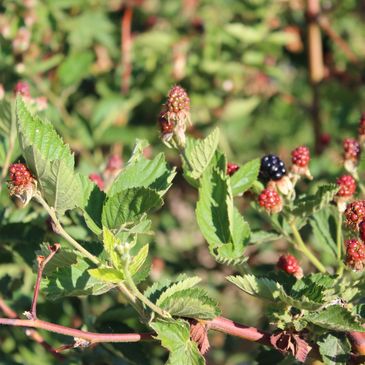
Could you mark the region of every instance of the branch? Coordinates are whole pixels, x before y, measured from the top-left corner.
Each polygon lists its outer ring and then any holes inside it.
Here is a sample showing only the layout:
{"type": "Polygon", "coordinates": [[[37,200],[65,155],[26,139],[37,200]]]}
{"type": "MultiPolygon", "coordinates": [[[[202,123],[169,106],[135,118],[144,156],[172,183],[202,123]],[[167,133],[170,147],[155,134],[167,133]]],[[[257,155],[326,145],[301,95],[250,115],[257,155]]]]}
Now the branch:
{"type": "Polygon", "coordinates": [[[153,339],[152,335],[151,333],[141,334],[127,334],[97,333],[80,330],[63,326],[53,323],[36,319],[16,319],[0,318],[0,324],[5,325],[19,327],[36,328],[64,335],[73,337],[77,339],[81,339],[87,341],[91,344],[93,343],[110,342],[138,342],[144,340],[149,340],[153,339]]]}
{"type": "Polygon", "coordinates": [[[52,246],[49,246],[50,254],[46,257],[42,256],[38,256],[37,258],[38,264],[38,270],[36,282],[34,292],[31,309],[31,313],[30,314],[32,319],[37,319],[37,315],[36,311],[37,303],[40,287],[43,271],[46,265],[60,249],[60,244],[57,243],[52,246]]]}

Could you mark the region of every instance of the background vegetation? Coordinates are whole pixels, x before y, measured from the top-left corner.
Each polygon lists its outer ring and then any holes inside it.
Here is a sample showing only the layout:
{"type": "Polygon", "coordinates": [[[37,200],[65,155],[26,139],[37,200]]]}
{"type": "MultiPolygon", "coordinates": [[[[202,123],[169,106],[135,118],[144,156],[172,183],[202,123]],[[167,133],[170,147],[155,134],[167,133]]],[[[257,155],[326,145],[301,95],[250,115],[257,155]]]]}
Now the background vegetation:
{"type": "MultiPolygon", "coordinates": [[[[11,93],[18,80],[26,80],[44,116],[50,120],[76,154],[79,170],[86,174],[103,172],[111,155],[128,158],[136,138],[146,138],[151,142],[150,155],[162,150],[168,153],[172,165],[179,164],[177,157],[161,143],[157,126],[158,113],[169,89],[178,82],[187,90],[191,99],[193,125],[187,133],[197,137],[204,136],[217,125],[221,130],[220,147],[234,163],[241,164],[266,152],[275,152],[288,162],[290,150],[304,143],[317,155],[310,168],[316,179],[334,181],[341,171],[341,142],[344,136],[354,136],[364,100],[365,2],[356,0],[322,1],[320,13],[315,9],[316,1],[286,0],[275,1],[255,0],[147,0],[143,1],[95,0],[3,0],[0,4],[0,83],[4,91],[11,93]]],[[[211,257],[196,224],[194,212],[196,192],[187,185],[178,173],[164,207],[154,215],[153,224],[157,234],[150,239],[153,259],[152,280],[182,272],[197,273],[220,301],[221,308],[227,317],[263,328],[268,326],[263,317],[262,302],[244,295],[225,283],[224,277],[232,273],[231,269],[217,264],[211,257]]],[[[2,298],[15,304],[14,309],[19,313],[30,305],[34,280],[34,252],[39,250],[40,236],[46,241],[54,241],[55,237],[46,224],[47,217],[41,212],[28,207],[19,211],[9,199],[3,173],[0,200],[0,291],[2,298]]],[[[139,326],[130,310],[115,304],[119,299],[115,293],[109,296],[61,299],[51,302],[42,296],[39,310],[44,318],[61,324],[77,326],[82,322],[87,329],[121,331],[139,326]]],[[[124,345],[108,345],[68,353],[64,364],[129,364],[129,358],[139,364],[163,364],[165,350],[145,344],[124,345]]],[[[0,328],[0,364],[58,364],[58,360],[19,330],[0,328]]],[[[275,363],[271,352],[267,359],[263,350],[237,339],[214,333],[207,362],[212,365],[265,364],[275,363]]],[[[263,272],[273,268],[280,254],[287,251],[287,243],[281,240],[252,248],[250,265],[263,272]]],[[[90,239],[76,214],[63,218],[69,230],[78,241],[90,239]]],[[[9,141],[0,121],[0,167],[5,165],[9,141]]],[[[263,222],[239,200],[251,225],[258,228],[263,222]]],[[[16,161],[21,153],[16,143],[10,160],[16,161]]]]}

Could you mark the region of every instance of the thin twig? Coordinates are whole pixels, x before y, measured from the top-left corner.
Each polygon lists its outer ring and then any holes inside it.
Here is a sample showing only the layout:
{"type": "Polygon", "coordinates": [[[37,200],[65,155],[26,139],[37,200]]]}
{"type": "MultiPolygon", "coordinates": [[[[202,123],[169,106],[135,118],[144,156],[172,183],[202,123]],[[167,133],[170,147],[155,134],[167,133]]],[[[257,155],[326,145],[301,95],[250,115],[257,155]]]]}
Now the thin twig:
{"type": "Polygon", "coordinates": [[[37,304],[40,287],[41,279],[42,279],[43,271],[46,265],[60,249],[60,244],[57,243],[52,246],[49,246],[50,252],[50,254],[46,257],[42,256],[38,256],[37,258],[38,264],[38,270],[36,282],[33,297],[31,308],[31,315],[33,319],[37,319],[37,304]]]}

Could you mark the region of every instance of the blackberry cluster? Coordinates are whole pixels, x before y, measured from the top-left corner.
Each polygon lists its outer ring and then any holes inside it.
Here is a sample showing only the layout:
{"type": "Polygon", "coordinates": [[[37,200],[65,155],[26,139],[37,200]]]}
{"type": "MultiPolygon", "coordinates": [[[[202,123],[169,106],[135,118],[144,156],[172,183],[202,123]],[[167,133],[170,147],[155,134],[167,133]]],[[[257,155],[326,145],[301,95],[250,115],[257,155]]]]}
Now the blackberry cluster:
{"type": "Polygon", "coordinates": [[[261,193],[258,198],[259,205],[264,208],[267,212],[272,213],[277,213],[281,211],[282,209],[282,200],[280,196],[277,192],[277,191],[266,188],[261,193]]]}
{"type": "Polygon", "coordinates": [[[358,231],[360,223],[365,220],[365,201],[363,200],[358,200],[360,201],[355,201],[347,205],[347,207],[345,211],[346,222],[347,226],[353,230],[358,231]]]}
{"type": "Polygon", "coordinates": [[[300,146],[291,152],[292,159],[292,163],[300,167],[307,167],[309,163],[310,159],[310,152],[307,146],[300,146]]]}
{"type": "Polygon", "coordinates": [[[176,113],[176,114],[182,111],[189,111],[190,109],[190,100],[186,91],[180,86],[176,85],[170,91],[168,95],[168,99],[166,105],[169,112],[176,113]]]}
{"type": "Polygon", "coordinates": [[[269,155],[265,155],[261,160],[261,163],[259,175],[259,179],[264,182],[266,182],[270,180],[274,180],[275,181],[279,180],[285,175],[287,171],[284,163],[278,156],[271,154],[267,154],[269,155]]]}

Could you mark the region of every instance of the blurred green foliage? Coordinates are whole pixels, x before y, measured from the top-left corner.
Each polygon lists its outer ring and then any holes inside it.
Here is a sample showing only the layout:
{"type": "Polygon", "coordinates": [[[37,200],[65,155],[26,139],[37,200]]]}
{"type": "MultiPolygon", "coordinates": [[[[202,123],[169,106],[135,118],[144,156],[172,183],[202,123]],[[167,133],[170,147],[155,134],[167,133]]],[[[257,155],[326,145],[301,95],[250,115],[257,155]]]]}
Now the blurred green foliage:
{"type": "MultiPolygon", "coordinates": [[[[103,171],[110,153],[129,154],[136,138],[148,138],[152,144],[151,155],[162,149],[156,125],[157,116],[169,88],[177,82],[185,87],[191,97],[193,126],[189,132],[200,137],[217,125],[221,130],[220,146],[233,161],[242,164],[266,151],[275,151],[287,159],[292,148],[305,143],[312,149],[320,147],[325,151],[312,163],[312,173],[318,180],[325,178],[333,181],[341,170],[339,149],[323,146],[316,146],[313,130],[313,88],[308,79],[305,3],[300,0],[168,0],[123,1],[115,0],[1,0],[0,5],[0,83],[9,93],[19,79],[30,82],[32,98],[46,97],[49,105],[43,112],[75,151],[79,170],[86,173],[103,171]],[[130,40],[128,36],[128,8],[131,12],[130,40]]],[[[194,272],[203,278],[215,297],[219,297],[222,311],[227,316],[261,328],[269,327],[262,317],[262,303],[226,285],[223,277],[232,271],[216,264],[209,255],[194,218],[195,194],[178,175],[164,207],[154,218],[153,225],[157,232],[152,238],[153,280],[180,272],[194,272]]],[[[318,87],[321,133],[329,133],[332,145],[355,132],[364,97],[365,2],[353,0],[322,1],[323,11],[333,29],[347,44],[357,57],[356,63],[350,60],[336,42],[323,31],[325,78],[318,87]]],[[[55,240],[46,223],[47,218],[40,209],[15,209],[3,188],[0,197],[0,292],[19,314],[30,306],[35,275],[32,271],[35,254],[42,240],[55,240]]],[[[141,327],[129,308],[117,305],[118,293],[109,296],[63,299],[51,303],[42,297],[39,312],[43,318],[60,324],[77,326],[84,322],[85,329],[104,331],[137,331],[141,327]]],[[[65,364],[130,364],[130,358],[138,364],[160,365],[167,355],[164,350],[145,344],[101,345],[93,349],[67,351],[65,364]]],[[[0,364],[50,365],[60,363],[39,345],[27,338],[22,329],[0,328],[0,364]]],[[[259,353],[256,346],[215,333],[207,360],[213,365],[273,364],[272,353],[259,353]]],[[[274,246],[269,243],[256,247],[251,263],[264,272],[275,264],[278,251],[286,251],[286,242],[277,241],[274,246]]],[[[92,237],[77,215],[71,213],[63,222],[76,239],[92,242],[92,237]]],[[[0,134],[0,166],[4,163],[8,143],[0,134]]],[[[55,346],[64,344],[64,338],[44,332],[44,337],[55,346]]],[[[253,211],[247,214],[253,227],[263,224],[253,211]]],[[[295,363],[276,354],[276,364],[295,363]]],[[[12,159],[20,158],[16,148],[12,159]]],[[[242,210],[249,207],[240,202],[242,210]]]]}

